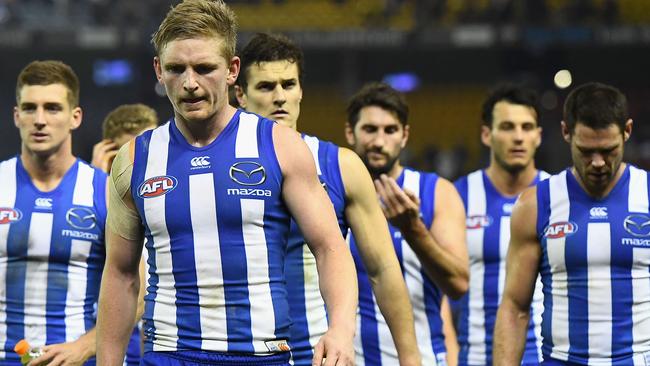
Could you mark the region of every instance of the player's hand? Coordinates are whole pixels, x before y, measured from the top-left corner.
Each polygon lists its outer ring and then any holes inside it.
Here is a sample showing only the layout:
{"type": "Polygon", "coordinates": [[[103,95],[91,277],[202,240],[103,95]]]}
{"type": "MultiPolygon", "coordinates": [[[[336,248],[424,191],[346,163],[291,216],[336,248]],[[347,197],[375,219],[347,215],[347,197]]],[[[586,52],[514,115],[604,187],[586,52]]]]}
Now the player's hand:
{"type": "Polygon", "coordinates": [[[116,143],[109,139],[105,139],[94,145],[93,150],[92,160],[91,164],[96,167],[107,173],[109,173],[110,168],[113,160],[117,154],[119,147],[116,143]]]}
{"type": "Polygon", "coordinates": [[[400,229],[406,228],[420,220],[420,200],[414,193],[407,190],[402,190],[394,179],[383,174],[379,178],[374,181],[376,189],[380,199],[381,207],[385,216],[392,225],[400,229]]]}
{"type": "Polygon", "coordinates": [[[314,348],[314,354],[312,364],[314,366],[353,366],[354,364],[353,333],[338,331],[336,329],[330,328],[320,339],[314,348]]]}
{"type": "Polygon", "coordinates": [[[58,344],[48,345],[41,347],[43,354],[28,363],[28,366],[37,366],[41,365],[54,366],[82,366],[91,355],[87,354],[88,346],[79,341],[58,344]]]}

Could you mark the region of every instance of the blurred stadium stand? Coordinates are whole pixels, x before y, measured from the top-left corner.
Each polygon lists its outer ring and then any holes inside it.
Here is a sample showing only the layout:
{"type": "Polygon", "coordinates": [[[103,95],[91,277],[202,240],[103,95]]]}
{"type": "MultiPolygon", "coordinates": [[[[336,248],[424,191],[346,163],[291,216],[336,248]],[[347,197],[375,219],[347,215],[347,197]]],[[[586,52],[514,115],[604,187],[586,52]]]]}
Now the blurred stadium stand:
{"type": "MultiPolygon", "coordinates": [[[[544,95],[542,122],[545,140],[538,155],[539,165],[553,173],[568,164],[569,154],[560,137],[561,106],[568,89],[560,89],[553,80],[559,70],[569,70],[571,86],[593,80],[611,83],[621,88],[629,97],[632,116],[636,122],[633,138],[626,151],[629,159],[650,169],[650,128],[644,120],[650,115],[650,74],[647,70],[650,60],[650,0],[233,0],[227,1],[239,16],[241,46],[257,31],[283,32],[305,49],[306,64],[301,129],[344,144],[343,131],[345,100],[364,83],[373,80],[386,80],[405,91],[412,110],[412,136],[405,158],[418,167],[440,171],[444,175],[452,177],[485,163],[487,157],[479,142],[480,105],[486,92],[495,82],[507,80],[528,83],[544,95]]],[[[34,59],[56,58],[72,64],[82,81],[81,102],[84,112],[84,123],[74,137],[75,152],[89,160],[92,146],[100,138],[102,121],[106,113],[119,104],[141,102],[153,106],[165,120],[172,111],[165,97],[156,92],[156,81],[151,65],[153,50],[149,43],[150,35],[174,1],[156,0],[0,0],[0,33],[1,65],[0,114],[6,122],[0,125],[0,159],[19,152],[18,132],[11,122],[15,96],[15,77],[25,64],[34,59]]]]}

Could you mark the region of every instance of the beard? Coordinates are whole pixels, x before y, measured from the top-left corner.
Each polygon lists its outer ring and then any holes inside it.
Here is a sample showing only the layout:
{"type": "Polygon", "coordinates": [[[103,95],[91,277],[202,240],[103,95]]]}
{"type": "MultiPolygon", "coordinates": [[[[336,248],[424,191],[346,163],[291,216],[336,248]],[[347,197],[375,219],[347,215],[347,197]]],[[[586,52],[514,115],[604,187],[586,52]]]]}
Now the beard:
{"type": "Polygon", "coordinates": [[[512,175],[515,175],[519,173],[525,169],[528,165],[529,164],[523,164],[519,163],[515,164],[510,164],[505,161],[499,154],[494,154],[495,162],[503,169],[507,172],[512,175]]]}
{"type": "Polygon", "coordinates": [[[388,174],[392,169],[399,157],[399,155],[393,157],[388,156],[390,155],[384,154],[387,160],[386,163],[380,166],[372,165],[371,164],[366,154],[361,156],[361,157],[364,164],[370,173],[372,177],[378,177],[382,174],[388,174]]]}

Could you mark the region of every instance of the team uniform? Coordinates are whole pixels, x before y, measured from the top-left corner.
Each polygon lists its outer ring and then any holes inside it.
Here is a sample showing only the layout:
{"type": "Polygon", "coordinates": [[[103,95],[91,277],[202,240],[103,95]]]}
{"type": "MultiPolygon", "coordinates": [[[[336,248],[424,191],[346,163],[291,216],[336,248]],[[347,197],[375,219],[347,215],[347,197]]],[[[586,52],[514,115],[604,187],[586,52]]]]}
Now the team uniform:
{"type": "MultiPolygon", "coordinates": [[[[506,257],[510,236],[510,216],[517,197],[505,197],[495,188],[484,170],[477,170],[455,182],[456,188],[460,194],[466,209],[467,244],[470,263],[470,281],[468,293],[461,299],[454,303],[454,309],[458,319],[459,365],[492,365],[493,336],[497,310],[502,297],[505,280],[505,269],[506,257]]],[[[541,284],[539,280],[531,308],[531,313],[522,365],[537,365],[541,360],[541,324],[542,302],[541,284]]],[[[548,173],[539,171],[532,185],[537,184],[539,180],[548,178],[548,173]]]]}
{"type": "MultiPolygon", "coordinates": [[[[316,261],[296,223],[292,219],[285,269],[290,311],[292,321],[290,342],[293,360],[295,365],[311,365],[313,354],[313,348],[321,337],[327,331],[328,327],[325,305],[320,293],[316,261]]],[[[320,140],[315,137],[303,135],[303,139],[312,153],[316,166],[319,179],[333,204],[342,235],[347,234],[348,226],[344,216],[345,203],[345,190],[342,179],[338,159],[339,147],[332,143],[320,140]]]]}
{"type": "Polygon", "coordinates": [[[537,191],[538,218],[536,228],[542,251],[540,271],[543,284],[544,304],[542,327],[543,343],[542,348],[545,364],[606,365],[650,365],[650,224],[648,172],[627,164],[623,174],[607,197],[600,199],[591,198],[581,187],[569,168],[538,184],[537,191]]]}
{"type": "MultiPolygon", "coordinates": [[[[74,341],[94,327],[96,319],[96,305],[105,258],[104,231],[106,216],[106,174],[78,159],[66,173],[57,187],[49,192],[42,192],[34,185],[18,156],[0,163],[0,248],[0,343],[0,362],[4,365],[20,365],[19,356],[12,351],[18,341],[24,338],[33,346],[62,343],[74,341]]],[[[94,358],[86,363],[95,364],[94,358]]]]}
{"type": "Polygon", "coordinates": [[[253,114],[237,111],[215,141],[204,147],[191,147],[177,128],[173,120],[154,130],[146,132],[135,140],[135,153],[131,182],[132,197],[144,227],[149,273],[144,317],[145,351],[143,364],[166,364],[174,359],[180,364],[208,362],[227,365],[244,364],[287,365],[290,357],[288,344],[290,321],[284,270],[290,215],[282,199],[282,173],[275,154],[272,137],[273,122],[253,114]]]}
{"type": "MultiPolygon", "coordinates": [[[[440,305],[443,294],[424,272],[419,260],[398,229],[389,224],[390,231],[394,246],[403,274],[413,308],[416,335],[423,365],[440,366],[446,365],[446,352],[440,314],[440,305]]],[[[366,365],[370,366],[395,365],[399,364],[397,351],[385,320],[379,310],[373,294],[371,285],[352,235],[348,235],[351,249],[357,269],[359,288],[359,313],[357,318],[358,324],[355,338],[356,364],[361,366],[366,365]]],[[[438,178],[437,174],[421,172],[405,168],[396,183],[403,189],[409,190],[419,197],[421,204],[421,218],[427,227],[431,227],[434,219],[435,189],[438,178]]]]}

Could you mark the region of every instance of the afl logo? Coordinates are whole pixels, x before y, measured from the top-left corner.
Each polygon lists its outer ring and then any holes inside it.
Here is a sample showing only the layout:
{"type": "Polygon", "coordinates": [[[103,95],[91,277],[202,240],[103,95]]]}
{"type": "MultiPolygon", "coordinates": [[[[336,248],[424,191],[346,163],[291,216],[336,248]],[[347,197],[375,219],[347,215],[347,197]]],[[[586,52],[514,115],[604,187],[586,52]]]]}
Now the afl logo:
{"type": "Polygon", "coordinates": [[[466,222],[466,228],[469,229],[478,229],[487,227],[491,225],[493,220],[490,216],[486,215],[475,215],[467,217],[466,222]]]}
{"type": "Polygon", "coordinates": [[[570,236],[578,231],[578,227],[576,223],[568,221],[560,222],[549,224],[544,231],[544,235],[547,239],[551,239],[562,238],[570,236]]]}
{"type": "Polygon", "coordinates": [[[264,167],[259,163],[251,161],[244,161],[242,162],[238,162],[232,165],[229,170],[229,175],[232,180],[240,185],[249,186],[259,185],[265,182],[266,178],[266,173],[264,167]]]}
{"type": "Polygon", "coordinates": [[[166,194],[172,191],[177,185],[177,179],[172,176],[157,176],[148,179],[141,184],[138,188],[138,196],[142,198],[151,198],[161,196],[166,194]]]}
{"type": "Polygon", "coordinates": [[[5,224],[10,224],[19,221],[22,217],[22,213],[17,209],[2,207],[0,207],[0,225],[5,224]]]}

